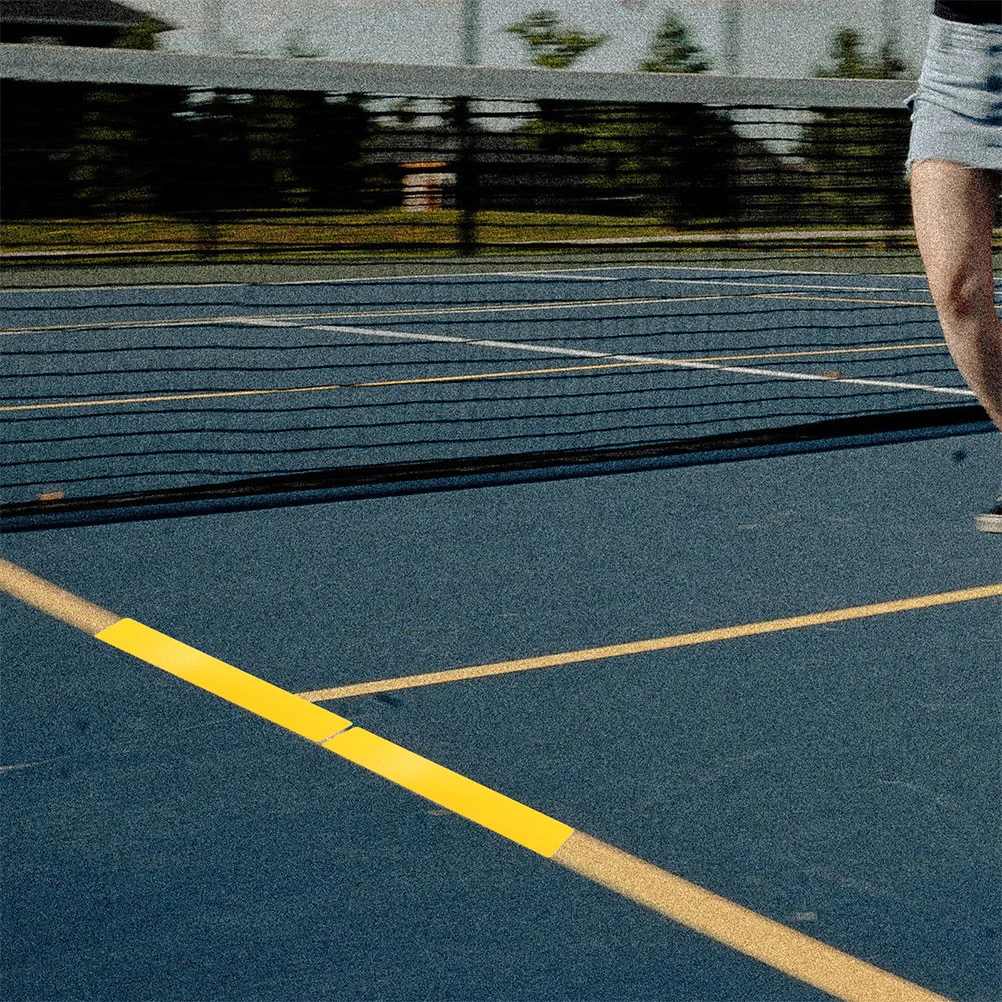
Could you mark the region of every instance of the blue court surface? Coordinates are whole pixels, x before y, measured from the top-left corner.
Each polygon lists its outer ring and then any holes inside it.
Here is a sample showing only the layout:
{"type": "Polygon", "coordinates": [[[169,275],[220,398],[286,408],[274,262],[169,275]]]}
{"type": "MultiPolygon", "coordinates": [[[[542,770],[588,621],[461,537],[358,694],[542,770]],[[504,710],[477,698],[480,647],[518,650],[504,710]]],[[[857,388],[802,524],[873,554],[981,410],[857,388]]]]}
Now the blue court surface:
{"type": "MultiPolygon", "coordinates": [[[[3,1000],[11,1000],[650,1000],[660,1002],[764,1002],[832,998],[996,1002],[1002,995],[1002,854],[1000,848],[1002,554],[998,537],[973,531],[973,514],[999,493],[999,436],[988,432],[636,472],[4,534],[2,558],[111,613],[100,639],[3,594],[3,1000]],[[244,672],[225,699],[111,640],[121,616],[145,626],[244,672]],[[306,741],[279,708],[288,692],[342,722],[306,741]],[[238,704],[257,678],[279,687],[252,714],[238,704]],[[375,759],[344,751],[355,738],[383,742],[375,759]]],[[[4,293],[5,324],[21,351],[136,347],[127,373],[98,377],[86,353],[4,408],[97,403],[93,433],[123,430],[113,402],[128,399],[130,429],[149,433],[114,472],[68,448],[39,485],[25,466],[5,501],[25,502],[47,488],[79,493],[190,485],[196,465],[222,476],[311,465],[269,422],[273,389],[317,396],[337,385],[394,410],[402,401],[311,348],[309,379],[275,383],[259,336],[354,338],[366,347],[348,364],[380,368],[379,341],[396,343],[399,381],[492,373],[653,357],[711,366],[678,368],[687,407],[694,372],[701,398],[726,404],[729,380],[769,384],[745,414],[768,426],[791,417],[765,400],[781,384],[813,393],[793,410],[838,414],[849,389],[889,393],[909,406],[971,402],[945,356],[921,278],[620,268],[395,282],[357,283],[4,293]],[[188,403],[164,396],[253,391],[267,456],[175,454],[188,403]],[[222,365],[239,349],[240,372],[150,371],[143,341],[197,336],[204,323],[220,346],[197,356],[222,365]],[[848,306],[871,328],[861,355],[842,343],[848,306]],[[686,314],[714,295],[712,329],[686,314]]],[[[400,462],[447,454],[465,435],[430,427],[386,450],[400,462]]],[[[622,440],[574,411],[560,426],[604,445],[622,440]]],[[[363,462],[369,443],[360,428],[337,439],[348,462],[363,462]]],[[[46,372],[44,355],[13,355],[7,372],[46,372]]],[[[729,430],[730,415],[715,408],[699,435],[729,430]]],[[[211,450],[219,437],[198,430],[182,448],[211,450]]],[[[529,434],[547,442],[550,428],[527,416],[529,434]]],[[[487,404],[469,399],[471,425],[487,404]]],[[[639,439],[665,434],[652,420],[639,439]]]]}
{"type": "Polygon", "coordinates": [[[68,496],[185,488],[207,480],[298,472],[318,467],[420,462],[711,436],[852,415],[975,403],[948,357],[923,278],[638,266],[275,285],[118,288],[10,292],[0,314],[6,332],[3,416],[12,428],[5,441],[10,501],[59,492],[68,496]]]}

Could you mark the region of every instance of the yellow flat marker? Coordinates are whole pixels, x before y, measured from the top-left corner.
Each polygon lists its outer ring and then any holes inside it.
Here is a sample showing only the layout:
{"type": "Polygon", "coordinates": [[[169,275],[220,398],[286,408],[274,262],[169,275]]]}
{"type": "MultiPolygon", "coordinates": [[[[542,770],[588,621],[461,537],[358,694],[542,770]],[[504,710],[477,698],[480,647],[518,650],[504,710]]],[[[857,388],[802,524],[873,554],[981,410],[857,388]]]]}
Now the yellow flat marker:
{"type": "Polygon", "coordinates": [[[420,687],[651,652],[821,625],[1002,596],[1002,583],[966,589],[740,625],[547,655],[380,680],[343,685],[299,693],[302,698],[316,702],[420,687]]]}
{"type": "Polygon", "coordinates": [[[326,749],[423,797],[546,857],[552,856],[574,831],[571,827],[359,727],[355,727],[323,743],[326,749]]]}
{"type": "Polygon", "coordinates": [[[554,861],[565,868],[712,939],[847,1002],[951,1002],[946,998],[818,941],[622,851],[361,728],[290,693],[140,623],[96,606],[5,560],[0,560],[0,590],[113,646],[319,744],[327,750],[554,861]]]}
{"type": "Polygon", "coordinates": [[[572,829],[524,805],[354,725],[349,720],[133,620],[125,618],[96,634],[96,638],[298,735],[320,744],[326,749],[442,806],[545,856],[551,856],[568,837],[572,829]]]}
{"type": "Polygon", "coordinates": [[[312,741],[322,741],[351,726],[351,722],[295,695],[131,619],[125,618],[96,634],[96,638],[112,646],[312,741]]]}

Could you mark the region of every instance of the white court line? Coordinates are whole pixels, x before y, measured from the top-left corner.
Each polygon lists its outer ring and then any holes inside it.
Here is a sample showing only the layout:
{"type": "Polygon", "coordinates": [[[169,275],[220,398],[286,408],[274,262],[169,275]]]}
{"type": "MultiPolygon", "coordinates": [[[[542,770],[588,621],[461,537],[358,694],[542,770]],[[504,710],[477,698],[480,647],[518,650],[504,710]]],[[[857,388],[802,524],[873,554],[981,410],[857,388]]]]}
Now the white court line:
{"type": "MultiPolygon", "coordinates": [[[[865,273],[861,275],[840,271],[785,270],[778,268],[727,267],[704,265],[663,265],[621,264],[597,266],[587,269],[578,268],[565,270],[575,272],[587,270],[598,270],[675,272],[749,275],[786,276],[838,277],[846,278],[911,279],[924,283],[927,279],[923,272],[865,273]]],[[[548,269],[547,274],[559,274],[561,269],[548,269]]],[[[1002,284],[1002,279],[996,279],[996,284],[1002,284]]],[[[899,287],[891,291],[902,291],[899,287]]]]}
{"type": "MultiPolygon", "coordinates": [[[[927,291],[922,289],[878,286],[816,285],[758,281],[752,282],[733,280],[717,280],[673,278],[652,278],[647,280],[652,284],[689,284],[737,286],[741,287],[840,292],[877,292],[912,293],[927,291]]],[[[916,303],[913,305],[933,305],[931,301],[927,303],[916,303]]]]}
{"type": "MultiPolygon", "coordinates": [[[[93,322],[0,329],[1,336],[92,330],[170,329],[208,325],[244,324],[253,326],[261,321],[288,321],[291,327],[301,326],[303,321],[318,320],[388,318],[427,315],[472,314],[583,309],[682,303],[732,299],[754,298],[752,293],[711,293],[701,295],[672,296],[622,297],[599,300],[560,300],[535,303],[497,303],[489,305],[463,304],[444,306],[436,304],[397,309],[367,310],[351,310],[263,315],[232,315],[126,321],[93,322]]],[[[677,280],[652,279],[651,282],[771,288],[792,292],[799,290],[845,292],[854,291],[875,292],[879,291],[902,292],[894,289],[839,287],[681,279],[677,280]]],[[[912,303],[872,301],[874,306],[934,306],[931,302],[916,302],[912,303]]],[[[846,300],[866,304],[869,300],[846,300]]],[[[749,310],[749,316],[761,311],[749,310]]]]}
{"type": "MultiPolygon", "coordinates": [[[[640,364],[722,372],[793,380],[881,387],[967,397],[975,396],[972,390],[894,381],[837,377],[763,368],[731,366],[715,363],[658,357],[614,354],[576,349],[560,348],[505,341],[471,339],[452,336],[387,331],[383,329],[327,325],[308,325],[301,329],[416,341],[459,344],[472,346],[536,352],[542,354],[611,360],[640,364]]],[[[283,326],[266,320],[253,321],[256,326],[283,326]]]]}
{"type": "Polygon", "coordinates": [[[317,319],[356,319],[406,317],[411,316],[524,312],[576,309],[651,305],[714,301],[745,298],[745,294],[709,294],[680,297],[628,297],[598,300],[565,300],[534,303],[498,303],[489,305],[463,304],[451,306],[434,305],[345,313],[291,314],[283,316],[265,317],[239,317],[225,318],[227,322],[235,322],[253,324],[262,319],[294,321],[317,319]]]}
{"type": "MultiPolygon", "coordinates": [[[[744,298],[743,294],[705,294],[685,297],[628,297],[599,300],[568,300],[533,303],[498,303],[489,305],[463,304],[452,306],[417,306],[408,308],[348,313],[289,315],[287,319],[313,319],[391,317],[422,315],[473,314],[507,312],[523,312],[593,308],[670,304],[744,298]]],[[[252,323],[260,317],[246,318],[232,318],[239,322],[252,323]]]]}
{"type": "MultiPolygon", "coordinates": [[[[264,283],[246,282],[125,284],[121,285],[36,287],[30,288],[0,288],[0,295],[49,295],[53,293],[133,290],[148,289],[168,290],[177,289],[270,288],[308,286],[327,286],[366,283],[383,283],[423,281],[445,281],[456,279],[504,277],[512,275],[531,277],[538,275],[561,275],[564,269],[543,269],[538,272],[530,271],[480,271],[439,274],[372,275],[352,278],[322,279],[264,283]]],[[[703,265],[669,265],[613,264],[565,270],[576,273],[584,271],[618,271],[623,272],[678,271],[695,273],[808,276],[843,277],[850,273],[834,271],[785,271],[775,268],[726,267],[703,265]]],[[[881,278],[926,280],[922,272],[902,273],[869,273],[870,277],[881,278]]],[[[894,288],[886,291],[928,291],[924,289],[918,290],[894,288]]],[[[1002,287],[1002,279],[995,279],[995,285],[1002,287]]]]}
{"type": "Polygon", "coordinates": [[[531,278],[553,278],[559,281],[613,282],[620,281],[638,281],[634,279],[604,275],[584,275],[573,273],[566,274],[554,271],[543,271],[541,272],[509,272],[504,274],[516,277],[531,278]]]}
{"type": "Polygon", "coordinates": [[[534,303],[501,303],[489,305],[464,304],[452,306],[429,305],[400,309],[259,315],[240,315],[134,321],[100,322],[2,329],[0,334],[5,336],[90,330],[107,330],[156,329],[235,324],[260,325],[262,321],[269,321],[271,326],[280,326],[283,322],[292,327],[301,327],[303,321],[337,319],[364,319],[434,315],[561,310],[665,304],[744,298],[744,294],[707,294],[685,297],[658,296],[599,300],[571,300],[534,303]]]}

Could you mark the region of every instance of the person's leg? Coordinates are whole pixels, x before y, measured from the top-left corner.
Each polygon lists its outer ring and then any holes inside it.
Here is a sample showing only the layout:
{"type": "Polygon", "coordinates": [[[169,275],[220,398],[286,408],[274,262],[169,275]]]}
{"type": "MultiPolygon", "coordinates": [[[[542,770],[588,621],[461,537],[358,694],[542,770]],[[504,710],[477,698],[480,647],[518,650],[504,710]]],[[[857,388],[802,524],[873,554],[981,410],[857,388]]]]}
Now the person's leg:
{"type": "Polygon", "coordinates": [[[920,161],[913,166],[911,177],[913,212],[918,243],[946,341],[957,367],[996,425],[1002,430],[1002,323],[995,308],[991,252],[992,228],[999,193],[1000,175],[996,172],[971,169],[955,163],[940,161],[920,161]]]}
{"type": "MultiPolygon", "coordinates": [[[[1000,187],[1000,173],[972,169],[946,161],[921,161],[912,166],[912,198],[916,232],[928,279],[945,338],[957,367],[997,427],[1002,431],[1002,322],[995,308],[991,250],[992,228],[1000,187]]],[[[976,519],[978,529],[1002,533],[1002,497],[996,507],[976,519]]]]}

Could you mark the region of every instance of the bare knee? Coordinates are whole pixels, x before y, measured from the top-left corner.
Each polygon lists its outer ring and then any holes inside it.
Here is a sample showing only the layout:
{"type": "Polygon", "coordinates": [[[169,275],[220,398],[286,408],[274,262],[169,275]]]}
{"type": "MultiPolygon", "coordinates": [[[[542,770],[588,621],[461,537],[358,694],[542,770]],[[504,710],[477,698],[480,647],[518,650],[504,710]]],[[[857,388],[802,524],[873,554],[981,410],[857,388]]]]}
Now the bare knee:
{"type": "Polygon", "coordinates": [[[973,170],[950,162],[924,161],[915,165],[912,174],[913,203],[917,237],[941,323],[949,336],[951,332],[989,329],[996,325],[991,252],[993,223],[999,191],[999,175],[994,172],[973,170]]]}
{"type": "Polygon", "coordinates": [[[994,304],[994,290],[991,284],[986,284],[979,276],[959,274],[951,277],[931,288],[941,323],[948,337],[952,334],[961,335],[966,332],[974,333],[994,328],[999,323],[994,304]]]}

